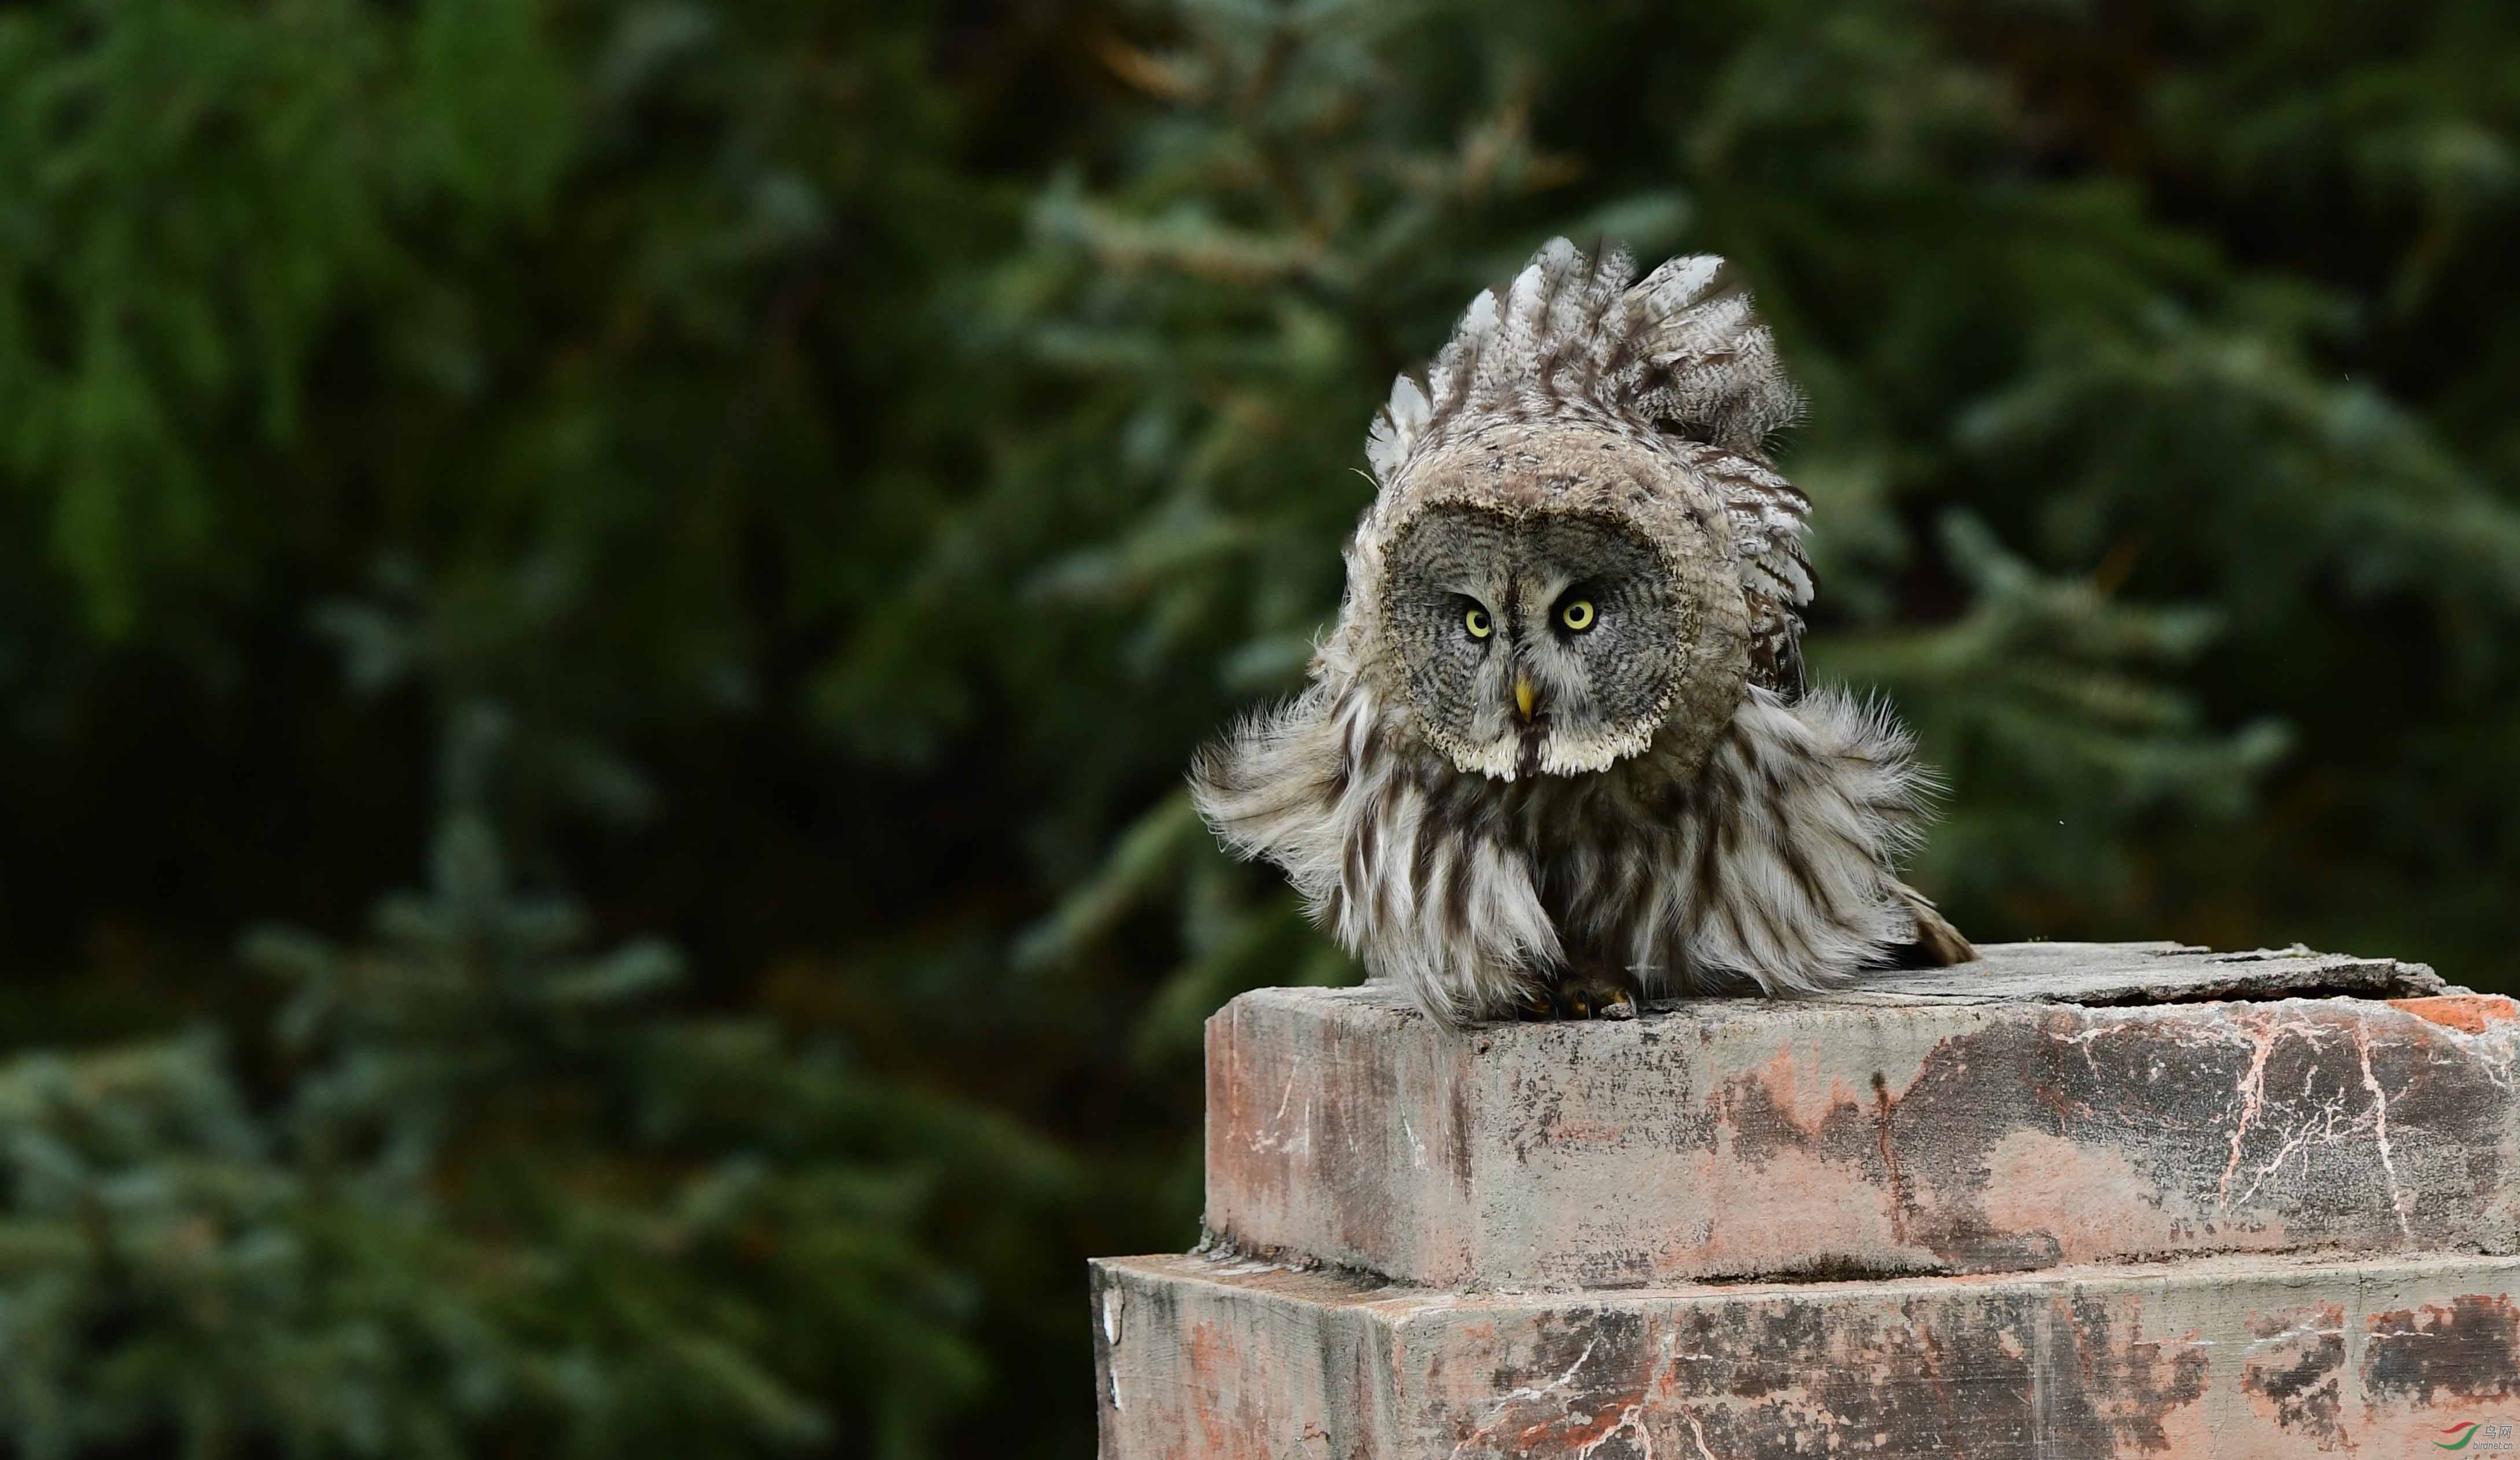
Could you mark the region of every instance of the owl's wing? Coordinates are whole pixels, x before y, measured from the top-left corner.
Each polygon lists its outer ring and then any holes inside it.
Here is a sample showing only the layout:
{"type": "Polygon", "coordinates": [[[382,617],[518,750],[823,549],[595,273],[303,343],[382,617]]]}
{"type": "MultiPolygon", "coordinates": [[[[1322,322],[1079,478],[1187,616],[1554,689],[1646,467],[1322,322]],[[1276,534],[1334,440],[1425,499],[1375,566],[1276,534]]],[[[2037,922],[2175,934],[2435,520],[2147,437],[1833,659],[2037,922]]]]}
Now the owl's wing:
{"type": "Polygon", "coordinates": [[[1633,287],[1605,319],[1609,354],[1602,375],[1616,394],[1677,443],[1720,492],[1729,513],[1751,630],[1751,679],[1791,700],[1805,688],[1800,651],[1801,612],[1814,596],[1813,574],[1800,547],[1811,508],[1808,498],[1764,462],[1767,440],[1800,415],[1801,397],[1784,376],[1772,335],[1738,274],[1718,257],[1699,255],[1669,260],[1633,287]]]}
{"type": "Polygon", "coordinates": [[[1588,255],[1562,238],[1546,244],[1510,284],[1476,295],[1422,378],[1402,375],[1369,431],[1368,454],[1377,483],[1390,485],[1413,457],[1459,429],[1500,417],[1608,416],[1680,441],[1708,444],[1755,461],[1771,436],[1799,417],[1802,399],[1784,374],[1774,340],[1739,274],[1713,254],[1673,258],[1635,281],[1635,261],[1622,249],[1588,255]]]}
{"type": "Polygon", "coordinates": [[[1803,399],[1785,375],[1773,336],[1738,271],[1715,255],[1691,255],[1667,260],[1631,288],[1604,314],[1595,340],[1596,390],[1674,437],[1716,445],[1739,455],[1757,457],[1771,437],[1800,417],[1803,399]]]}
{"type": "Polygon", "coordinates": [[[1802,612],[1814,596],[1815,579],[1800,543],[1808,522],[1810,503],[1807,496],[1765,464],[1713,447],[1699,446],[1692,453],[1697,470],[1719,487],[1730,517],[1738,571],[1749,615],[1751,680],[1790,700],[1799,698],[1805,686],[1799,642],[1803,627],[1802,612]]]}

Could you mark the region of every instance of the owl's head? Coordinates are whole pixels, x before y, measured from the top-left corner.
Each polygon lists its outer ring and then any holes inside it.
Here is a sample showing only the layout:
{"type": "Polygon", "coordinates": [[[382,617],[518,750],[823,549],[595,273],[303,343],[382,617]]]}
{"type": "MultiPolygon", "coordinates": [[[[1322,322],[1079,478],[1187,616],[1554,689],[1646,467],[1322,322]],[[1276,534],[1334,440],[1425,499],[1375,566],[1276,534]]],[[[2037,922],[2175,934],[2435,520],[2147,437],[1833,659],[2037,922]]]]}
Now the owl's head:
{"type": "Polygon", "coordinates": [[[1385,688],[1403,697],[1421,735],[1461,770],[1506,778],[1596,773],[1650,747],[1688,762],[1703,757],[1747,693],[1754,646],[1768,653],[1811,590],[1797,543],[1806,503],[1764,460],[1765,440],[1800,409],[1747,294],[1719,258],[1675,258],[1638,282],[1624,253],[1588,257],[1560,239],[1545,247],[1508,288],[1479,294],[1424,376],[1401,376],[1368,441],[1379,492],[1351,550],[1351,605],[1385,688]]]}
{"type": "Polygon", "coordinates": [[[1420,732],[1461,770],[1503,777],[1594,773],[1645,749],[1668,726],[1703,723],[1709,742],[1742,697],[1747,658],[1740,590],[1717,530],[1721,511],[1668,461],[1615,434],[1570,424],[1469,441],[1423,464],[1434,476],[1382,545],[1379,614],[1383,638],[1420,732]]]}

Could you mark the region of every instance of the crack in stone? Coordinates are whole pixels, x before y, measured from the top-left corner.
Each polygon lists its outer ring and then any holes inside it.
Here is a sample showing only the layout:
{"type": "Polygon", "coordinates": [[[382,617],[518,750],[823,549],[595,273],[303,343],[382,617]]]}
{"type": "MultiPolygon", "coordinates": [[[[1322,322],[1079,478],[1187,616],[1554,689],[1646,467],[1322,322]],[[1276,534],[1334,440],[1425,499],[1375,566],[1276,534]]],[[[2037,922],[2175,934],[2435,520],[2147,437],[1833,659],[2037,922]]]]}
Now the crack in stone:
{"type": "Polygon", "coordinates": [[[2218,1208],[2228,1214],[2229,1187],[2239,1163],[2244,1140],[2262,1103],[2265,1068],[2272,1052],[2273,1040],[2270,1032],[2261,1027],[2251,1031],[2252,1058],[2235,1090],[2241,1108],[2229,1137],[2229,1153],[2218,1189],[2218,1208]]]}
{"type": "Polygon", "coordinates": [[[1527,1386],[1513,1390],[1498,1396],[1488,1418],[1454,1446],[1452,1455],[1462,1455],[1472,1443],[1491,1437],[1491,1431],[1506,1420],[1509,1411],[1516,1403],[1536,1401],[1570,1386],[1600,1341],[1597,1336],[1591,1340],[1564,1373],[1550,1383],[1536,1388],[1527,1386]]]}
{"type": "Polygon", "coordinates": [[[2383,1170],[2387,1177],[2392,1201],[2392,1209],[2404,1239],[2409,1243],[2413,1241],[2407,1212],[2408,1202],[2399,1182],[2387,1127],[2387,1094],[2375,1078],[2371,1064],[2369,1035],[2365,1027],[2357,1023],[2354,1034],[2363,1084],[2374,1101],[2374,1135],[2383,1170]]]}
{"type": "Polygon", "coordinates": [[[1639,1454],[1645,1460],[1655,1460],[1655,1451],[1650,1432],[1639,1423],[1644,1403],[1641,1400],[1623,1407],[1617,1424],[1578,1448],[1574,1453],[1579,1457],[1589,1457],[1612,1438],[1623,1433],[1632,1433],[1639,1443],[1639,1454]]]}
{"type": "Polygon", "coordinates": [[[2321,1044],[2319,1028],[2302,1019],[2279,1020],[2265,1016],[2254,1017],[2235,1012],[2232,1019],[2244,1032],[2241,1036],[2251,1047],[2251,1061],[2234,1089],[2239,1111],[2228,1140],[2228,1156],[2218,1185],[2217,1209],[2226,1216],[2230,1211],[2230,1186],[2239,1168],[2245,1140],[2264,1107],[2266,1068],[2274,1048],[2286,1033],[2298,1035],[2316,1051],[2321,1044]]]}
{"type": "Polygon", "coordinates": [[[1688,1425],[1697,1451],[1702,1460],[1716,1460],[1707,1444],[1703,1431],[1693,1411],[1686,1405],[1681,1405],[1680,1410],[1681,1416],[1688,1425]]]}
{"type": "MultiPolygon", "coordinates": [[[[2247,1190],[2241,1193],[2237,1204],[2244,1206],[2256,1195],[2267,1179],[2277,1172],[2297,1152],[2305,1152],[2312,1143],[2331,1144],[2343,1137],[2358,1134],[2372,1128],[2370,1115],[2358,1116],[2340,1128],[2339,1121],[2343,1114],[2344,1092],[2340,1089],[2319,1101],[2314,1117],[2295,1126],[2271,1159],[2255,1168],[2247,1190]]],[[[2306,1074],[2303,1099],[2309,1096],[2310,1076],[2306,1074]]]]}

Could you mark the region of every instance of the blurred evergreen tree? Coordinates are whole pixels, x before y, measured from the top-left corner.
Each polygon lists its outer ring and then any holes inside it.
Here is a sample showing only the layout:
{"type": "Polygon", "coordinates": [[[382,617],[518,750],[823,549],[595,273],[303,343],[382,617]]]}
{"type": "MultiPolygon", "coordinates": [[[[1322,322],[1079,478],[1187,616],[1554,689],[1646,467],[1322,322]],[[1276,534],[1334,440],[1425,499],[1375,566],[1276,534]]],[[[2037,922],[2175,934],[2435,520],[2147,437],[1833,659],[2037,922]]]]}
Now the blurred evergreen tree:
{"type": "Polygon", "coordinates": [[[1077,1260],[1192,1240],[1199,1019],[1246,985],[1353,977],[1270,877],[1219,858],[1177,791],[1188,752],[1245,703],[1291,687],[1336,595],[1369,410],[1469,298],[1555,232],[1740,260],[1814,400],[1783,465],[1819,500],[1822,672],[1896,697],[1953,785],[1921,880],[1979,937],[2165,937],[2389,951],[2504,989],[2519,855],[2520,291],[2505,265],[2520,182],[2520,16],[2494,2],[1729,0],[1555,11],[1484,0],[1092,0],[1075,5],[69,0],[0,10],[0,1447],[16,1453],[1075,1453],[1091,1424],[1077,1260]],[[426,886],[361,915],[428,845],[426,886]]]}
{"type": "MultiPolygon", "coordinates": [[[[90,1053],[23,1055],[1,1065],[0,1438],[30,1459],[116,1448],[138,1453],[743,1455],[832,1446],[887,1457],[922,1453],[941,1414],[979,1395],[985,1369],[968,1332],[974,1280],[933,1226],[943,1201],[973,1190],[1002,1242],[1070,1180],[1064,1162],[1002,1119],[873,1079],[833,1037],[800,1039],[760,1015],[676,1011],[657,1002],[684,978],[681,958],[652,939],[586,955],[587,918],[572,902],[520,891],[507,870],[493,806],[518,792],[522,729],[502,705],[473,697],[448,708],[428,886],[380,905],[373,947],[347,950],[289,927],[255,931],[244,962],[288,984],[267,1036],[274,1088],[258,1103],[214,1029],[90,1053]]],[[[359,677],[381,688],[386,663],[428,663],[428,632],[374,608],[335,607],[359,677]]]]}

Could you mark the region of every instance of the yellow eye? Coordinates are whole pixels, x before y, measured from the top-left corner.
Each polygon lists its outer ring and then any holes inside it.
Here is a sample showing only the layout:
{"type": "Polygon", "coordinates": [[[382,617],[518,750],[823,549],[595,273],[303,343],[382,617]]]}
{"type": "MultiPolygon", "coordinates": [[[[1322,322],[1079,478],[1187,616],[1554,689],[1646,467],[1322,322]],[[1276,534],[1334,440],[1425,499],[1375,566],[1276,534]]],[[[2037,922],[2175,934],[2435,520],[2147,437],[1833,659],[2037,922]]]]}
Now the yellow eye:
{"type": "Polygon", "coordinates": [[[1567,603],[1561,610],[1561,621],[1568,630],[1574,632],[1584,632],[1594,625],[1596,617],[1594,605],[1588,600],[1578,600],[1567,603]]]}
{"type": "Polygon", "coordinates": [[[1489,637],[1492,631],[1491,621],[1485,610],[1477,607],[1471,607],[1465,612],[1464,623],[1468,634],[1474,639],[1483,640],[1489,637]]]}

